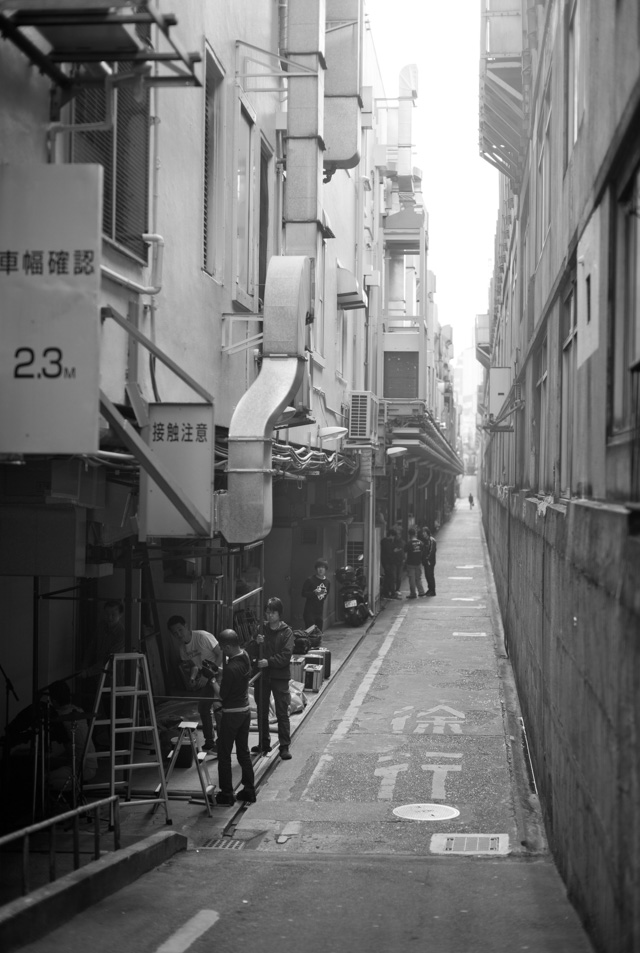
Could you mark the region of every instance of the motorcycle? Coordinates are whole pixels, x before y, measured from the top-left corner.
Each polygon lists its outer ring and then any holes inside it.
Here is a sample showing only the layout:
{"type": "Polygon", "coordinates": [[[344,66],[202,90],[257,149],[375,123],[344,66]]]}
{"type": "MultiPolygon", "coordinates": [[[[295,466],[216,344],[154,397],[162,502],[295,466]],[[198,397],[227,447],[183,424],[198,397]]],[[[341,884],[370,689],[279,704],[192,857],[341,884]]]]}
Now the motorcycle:
{"type": "Polygon", "coordinates": [[[355,627],[362,625],[366,619],[372,615],[366,596],[366,578],[362,567],[355,567],[347,565],[337,570],[336,579],[340,587],[340,602],[343,620],[350,626],[355,627]]]}

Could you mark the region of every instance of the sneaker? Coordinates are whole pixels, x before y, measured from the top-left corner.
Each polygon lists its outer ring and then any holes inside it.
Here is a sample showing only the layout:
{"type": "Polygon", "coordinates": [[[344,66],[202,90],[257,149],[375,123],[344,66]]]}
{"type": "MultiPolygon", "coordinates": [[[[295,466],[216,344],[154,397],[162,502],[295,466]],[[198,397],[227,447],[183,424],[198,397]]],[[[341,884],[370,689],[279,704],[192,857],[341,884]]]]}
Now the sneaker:
{"type": "Polygon", "coordinates": [[[432,597],[436,595],[436,592],[434,591],[428,591],[426,594],[427,596],[432,597]]]}
{"type": "Polygon", "coordinates": [[[243,788],[236,795],[237,800],[246,803],[256,803],[256,796],[255,792],[248,791],[247,789],[243,788]]]}
{"type": "Polygon", "coordinates": [[[290,760],[292,757],[288,746],[280,746],[279,751],[280,758],[283,760],[290,760]]]}
{"type": "Polygon", "coordinates": [[[429,594],[426,592],[422,592],[418,594],[421,597],[425,597],[429,594]]]}
{"type": "Polygon", "coordinates": [[[202,746],[202,750],[206,752],[217,752],[217,744],[215,740],[205,741],[202,746]]]}
{"type": "Polygon", "coordinates": [[[265,755],[271,752],[271,747],[270,745],[265,748],[258,744],[252,747],[251,750],[252,753],[265,755]]]}
{"type": "Polygon", "coordinates": [[[226,794],[222,791],[218,791],[215,796],[215,800],[218,805],[229,806],[235,806],[236,802],[233,794],[226,794]]]}
{"type": "Polygon", "coordinates": [[[409,594],[411,595],[407,596],[407,599],[415,599],[418,597],[414,594],[409,594]]]}

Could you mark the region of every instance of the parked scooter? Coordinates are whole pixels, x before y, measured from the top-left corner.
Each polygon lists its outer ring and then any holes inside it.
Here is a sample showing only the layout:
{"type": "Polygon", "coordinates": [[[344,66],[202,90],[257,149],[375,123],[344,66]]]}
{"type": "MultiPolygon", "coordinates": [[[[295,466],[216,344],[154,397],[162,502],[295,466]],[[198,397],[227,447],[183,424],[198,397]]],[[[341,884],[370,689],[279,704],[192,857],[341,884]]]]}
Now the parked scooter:
{"type": "Polygon", "coordinates": [[[356,567],[348,565],[337,570],[336,579],[340,586],[340,602],[343,621],[353,627],[361,626],[371,614],[366,597],[366,578],[362,566],[356,567]]]}

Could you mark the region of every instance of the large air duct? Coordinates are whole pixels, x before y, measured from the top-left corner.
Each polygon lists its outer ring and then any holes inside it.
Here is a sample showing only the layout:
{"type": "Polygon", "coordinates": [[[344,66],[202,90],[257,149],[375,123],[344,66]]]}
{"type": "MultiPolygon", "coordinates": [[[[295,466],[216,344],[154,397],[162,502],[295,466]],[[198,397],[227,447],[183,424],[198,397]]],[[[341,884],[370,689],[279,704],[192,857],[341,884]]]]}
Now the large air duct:
{"type": "Polygon", "coordinates": [[[270,532],[273,520],[272,497],[272,436],[274,424],[300,387],[305,371],[305,326],[311,311],[311,273],[309,257],[301,256],[275,257],[270,259],[265,287],[263,361],[258,377],[236,406],[230,425],[228,443],[228,491],[216,495],[216,527],[230,544],[243,544],[263,539],[270,532]]]}

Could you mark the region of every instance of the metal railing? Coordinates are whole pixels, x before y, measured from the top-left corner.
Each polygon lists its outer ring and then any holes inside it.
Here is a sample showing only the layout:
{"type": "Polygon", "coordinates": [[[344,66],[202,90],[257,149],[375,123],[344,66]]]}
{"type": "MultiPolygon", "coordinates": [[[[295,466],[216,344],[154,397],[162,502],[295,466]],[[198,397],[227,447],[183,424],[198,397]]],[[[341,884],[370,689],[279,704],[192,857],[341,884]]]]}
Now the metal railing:
{"type": "Polygon", "coordinates": [[[57,880],[56,859],[57,826],[71,823],[73,832],[73,851],[74,871],[80,867],[80,819],[82,815],[93,814],[94,833],[93,860],[98,860],[100,856],[101,833],[100,828],[100,810],[107,807],[112,821],[109,829],[113,831],[114,851],[120,848],[120,832],[119,799],[117,794],[55,816],[49,819],[0,837],[0,852],[13,842],[22,841],[22,877],[21,892],[23,897],[30,892],[30,840],[32,835],[50,829],[49,848],[49,884],[57,880]]]}

